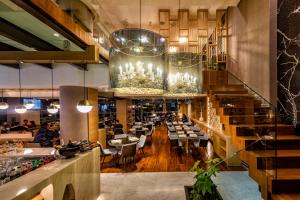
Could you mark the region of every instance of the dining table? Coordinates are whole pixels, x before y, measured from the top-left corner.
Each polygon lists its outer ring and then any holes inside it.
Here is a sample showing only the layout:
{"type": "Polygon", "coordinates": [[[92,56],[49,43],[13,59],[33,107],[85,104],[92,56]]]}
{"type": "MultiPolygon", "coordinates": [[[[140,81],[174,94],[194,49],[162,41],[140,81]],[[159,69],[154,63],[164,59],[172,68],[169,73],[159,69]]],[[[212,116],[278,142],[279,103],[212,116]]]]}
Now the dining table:
{"type": "Polygon", "coordinates": [[[121,149],[122,145],[127,144],[133,143],[137,143],[139,142],[139,138],[138,138],[134,136],[129,136],[125,138],[116,139],[112,139],[108,141],[109,146],[112,146],[118,148],[116,149],[121,149]]]}

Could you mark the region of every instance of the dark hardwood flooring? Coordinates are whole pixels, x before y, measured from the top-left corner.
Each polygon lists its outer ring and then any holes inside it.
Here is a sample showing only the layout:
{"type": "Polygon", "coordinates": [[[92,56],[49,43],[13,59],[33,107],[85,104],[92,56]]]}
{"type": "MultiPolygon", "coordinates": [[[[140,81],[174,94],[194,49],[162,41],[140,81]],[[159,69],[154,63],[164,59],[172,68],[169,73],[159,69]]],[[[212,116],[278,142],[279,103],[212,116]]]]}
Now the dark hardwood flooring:
{"type": "MultiPolygon", "coordinates": [[[[144,150],[145,154],[144,156],[141,152],[138,152],[135,159],[136,163],[127,163],[126,165],[116,166],[111,158],[107,158],[101,168],[101,172],[108,173],[133,172],[166,172],[185,171],[189,171],[193,165],[197,160],[201,160],[201,166],[205,168],[207,167],[204,161],[215,157],[212,145],[213,144],[209,143],[207,148],[207,152],[203,149],[198,149],[192,153],[186,154],[185,151],[177,151],[171,148],[170,147],[170,143],[168,138],[166,126],[162,125],[162,126],[156,128],[156,129],[152,136],[152,142],[149,138],[146,142],[144,150]]],[[[235,168],[228,168],[224,165],[220,165],[220,170],[243,170],[239,167],[235,168]]]]}

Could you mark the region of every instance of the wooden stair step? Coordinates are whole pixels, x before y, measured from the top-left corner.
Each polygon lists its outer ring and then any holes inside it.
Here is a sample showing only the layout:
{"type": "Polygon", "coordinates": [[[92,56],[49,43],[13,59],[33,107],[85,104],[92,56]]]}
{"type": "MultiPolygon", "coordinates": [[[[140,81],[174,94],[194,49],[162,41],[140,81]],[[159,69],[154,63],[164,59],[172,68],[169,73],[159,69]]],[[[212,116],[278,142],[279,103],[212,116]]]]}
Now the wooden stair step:
{"type": "Polygon", "coordinates": [[[297,194],[272,194],[271,199],[274,200],[300,200],[300,193],[295,193],[297,194]]]}
{"type": "MultiPolygon", "coordinates": [[[[253,126],[249,127],[245,126],[237,125],[236,130],[236,135],[239,136],[255,136],[256,133],[259,132],[263,134],[265,132],[271,131],[275,131],[275,127],[274,124],[270,124],[266,125],[256,124],[254,128],[253,126]],[[265,131],[263,129],[267,129],[265,131]]],[[[278,124],[276,125],[277,129],[277,135],[294,135],[295,131],[294,127],[290,125],[280,124],[278,124]]]]}
{"type": "MultiPolygon", "coordinates": [[[[274,150],[275,146],[278,150],[291,149],[300,149],[300,136],[292,135],[278,135],[277,138],[276,142],[275,139],[270,137],[265,137],[265,139],[263,141],[259,142],[257,142],[246,149],[247,151],[260,150],[274,150]]],[[[244,140],[245,144],[244,142],[245,147],[248,146],[258,139],[257,136],[240,136],[237,138],[244,140]]]]}
{"type": "Polygon", "coordinates": [[[300,149],[298,150],[280,150],[274,151],[276,150],[256,151],[252,151],[251,154],[254,154],[257,160],[257,164],[256,168],[259,169],[265,169],[286,168],[300,168],[300,149]]]}
{"type": "Polygon", "coordinates": [[[299,193],[300,183],[300,168],[296,169],[283,169],[271,170],[267,170],[268,182],[268,189],[272,194],[289,193],[299,193]],[[275,177],[275,174],[277,174],[277,177],[275,177]]]}

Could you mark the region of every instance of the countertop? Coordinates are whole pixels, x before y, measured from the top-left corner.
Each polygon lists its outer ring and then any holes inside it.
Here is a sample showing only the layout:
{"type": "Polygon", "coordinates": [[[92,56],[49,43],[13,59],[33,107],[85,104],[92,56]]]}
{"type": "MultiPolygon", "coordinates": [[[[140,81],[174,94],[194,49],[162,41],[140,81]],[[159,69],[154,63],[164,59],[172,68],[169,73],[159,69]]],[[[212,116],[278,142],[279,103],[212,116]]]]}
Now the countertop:
{"type": "Polygon", "coordinates": [[[22,148],[24,149],[20,152],[11,151],[3,154],[0,154],[0,158],[3,157],[37,157],[41,156],[41,157],[45,156],[49,156],[54,155],[55,151],[55,149],[53,148],[22,148]]]}
{"type": "Polygon", "coordinates": [[[56,160],[50,163],[16,179],[1,186],[0,187],[0,192],[1,200],[19,200],[30,199],[41,192],[45,187],[52,184],[54,189],[53,194],[54,199],[63,199],[64,192],[67,185],[72,185],[74,188],[75,194],[78,200],[83,199],[93,199],[100,194],[100,158],[100,152],[99,148],[95,148],[88,152],[76,155],[74,158],[56,160]],[[92,198],[88,198],[89,194],[92,198]]]}

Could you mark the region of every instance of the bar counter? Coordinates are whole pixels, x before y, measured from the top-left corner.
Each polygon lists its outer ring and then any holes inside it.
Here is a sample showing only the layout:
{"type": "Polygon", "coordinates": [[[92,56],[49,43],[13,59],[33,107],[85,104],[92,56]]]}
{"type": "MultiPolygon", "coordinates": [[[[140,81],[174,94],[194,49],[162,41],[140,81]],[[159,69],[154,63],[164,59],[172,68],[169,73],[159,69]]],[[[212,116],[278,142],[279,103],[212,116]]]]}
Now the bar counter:
{"type": "MultiPolygon", "coordinates": [[[[27,200],[35,198],[49,200],[47,199],[60,200],[65,199],[88,200],[96,200],[100,194],[100,152],[99,148],[94,148],[94,149],[85,153],[79,154],[70,159],[59,159],[26,174],[12,181],[0,186],[0,194],[1,200],[27,200]]],[[[47,152],[52,152],[49,148],[47,152]]]]}

